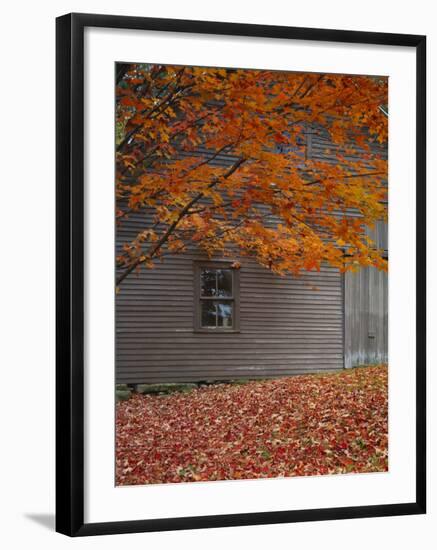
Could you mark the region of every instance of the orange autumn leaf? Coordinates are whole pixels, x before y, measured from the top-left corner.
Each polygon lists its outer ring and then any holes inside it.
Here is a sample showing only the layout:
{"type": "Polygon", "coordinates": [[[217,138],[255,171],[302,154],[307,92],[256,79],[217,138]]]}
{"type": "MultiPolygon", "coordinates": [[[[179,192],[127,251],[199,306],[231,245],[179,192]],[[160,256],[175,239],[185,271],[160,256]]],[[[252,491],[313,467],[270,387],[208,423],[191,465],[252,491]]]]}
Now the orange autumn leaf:
{"type": "Polygon", "coordinates": [[[280,275],[319,268],[323,261],[344,271],[360,265],[387,269],[387,262],[369,239],[365,229],[379,220],[386,220],[387,164],[384,145],[387,141],[388,119],[379,107],[387,102],[387,79],[382,77],[278,72],[266,70],[249,70],[136,64],[120,76],[117,88],[116,118],[117,130],[116,175],[117,221],[122,225],[132,211],[141,213],[144,225],[118,258],[119,275],[117,284],[143,264],[150,266],[168,250],[177,254],[193,243],[211,257],[237,248],[241,254],[253,257],[262,265],[280,275]],[[327,143],[322,157],[307,155],[308,134],[315,134],[327,143]],[[147,238],[140,236],[153,226],[147,238]],[[355,220],[348,215],[354,211],[355,220]]]}

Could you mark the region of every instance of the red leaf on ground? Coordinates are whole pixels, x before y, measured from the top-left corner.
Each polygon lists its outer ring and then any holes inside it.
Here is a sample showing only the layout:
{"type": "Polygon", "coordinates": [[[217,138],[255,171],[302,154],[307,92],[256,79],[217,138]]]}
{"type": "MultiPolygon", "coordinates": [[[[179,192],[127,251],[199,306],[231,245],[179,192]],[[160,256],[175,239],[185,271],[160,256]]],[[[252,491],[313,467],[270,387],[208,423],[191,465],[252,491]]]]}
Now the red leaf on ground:
{"type": "Polygon", "coordinates": [[[388,471],[388,404],[387,367],[383,365],[320,375],[308,375],[250,382],[244,385],[218,384],[195,389],[188,393],[176,393],[168,395],[135,395],[127,401],[117,404],[116,427],[116,485],[126,485],[233,479],[247,479],[286,476],[301,476],[359,472],[388,471]]]}

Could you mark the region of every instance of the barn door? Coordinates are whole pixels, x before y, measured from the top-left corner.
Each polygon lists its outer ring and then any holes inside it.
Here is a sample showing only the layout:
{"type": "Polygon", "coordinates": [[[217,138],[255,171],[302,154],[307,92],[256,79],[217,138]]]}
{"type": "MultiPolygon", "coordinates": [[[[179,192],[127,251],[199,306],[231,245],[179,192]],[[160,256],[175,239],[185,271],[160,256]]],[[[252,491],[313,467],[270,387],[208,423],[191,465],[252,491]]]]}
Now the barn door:
{"type": "Polygon", "coordinates": [[[388,330],[387,326],[388,314],[388,274],[372,267],[362,268],[357,273],[349,272],[344,275],[344,345],[345,367],[352,367],[360,365],[383,363],[388,361],[388,330]]]}

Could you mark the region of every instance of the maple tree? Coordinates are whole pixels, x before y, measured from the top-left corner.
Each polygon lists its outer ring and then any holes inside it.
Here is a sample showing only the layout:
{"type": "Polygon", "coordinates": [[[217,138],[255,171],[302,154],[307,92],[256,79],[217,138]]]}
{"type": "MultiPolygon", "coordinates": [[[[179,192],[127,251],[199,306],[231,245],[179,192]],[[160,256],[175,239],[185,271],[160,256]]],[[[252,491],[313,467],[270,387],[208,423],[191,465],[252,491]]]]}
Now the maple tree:
{"type": "Polygon", "coordinates": [[[388,378],[386,364],[315,376],[307,375],[260,381],[252,381],[242,385],[219,384],[197,388],[188,393],[174,393],[166,396],[134,394],[129,400],[117,404],[116,417],[116,484],[123,485],[261,478],[284,476],[299,476],[384,471],[388,471],[388,378]]]}
{"type": "Polygon", "coordinates": [[[366,233],[365,227],[387,217],[387,161],[373,145],[387,143],[388,119],[381,106],[387,103],[387,79],[378,77],[194,67],[166,66],[155,64],[118,65],[116,95],[116,174],[117,224],[122,224],[134,213],[143,215],[144,225],[130,242],[125,242],[117,257],[117,286],[130,274],[142,266],[151,267],[167,254],[183,252],[195,244],[209,256],[230,254],[237,249],[239,254],[254,257],[262,265],[278,274],[298,274],[303,270],[319,269],[323,261],[344,271],[362,266],[387,269],[387,262],[366,233]],[[333,146],[324,159],[306,158],[306,138],[309,133],[324,133],[333,146]],[[227,165],[217,162],[224,154],[229,160],[227,165]]]}

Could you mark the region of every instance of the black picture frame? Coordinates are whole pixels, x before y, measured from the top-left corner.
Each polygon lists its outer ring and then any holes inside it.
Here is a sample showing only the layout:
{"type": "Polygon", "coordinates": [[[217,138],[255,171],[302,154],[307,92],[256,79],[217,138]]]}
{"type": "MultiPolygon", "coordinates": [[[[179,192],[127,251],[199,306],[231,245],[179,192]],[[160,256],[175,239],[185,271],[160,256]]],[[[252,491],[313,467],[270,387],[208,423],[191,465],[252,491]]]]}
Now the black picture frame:
{"type": "Polygon", "coordinates": [[[426,92],[426,36],[276,26],[86,14],[68,14],[56,19],[56,131],[57,227],[56,350],[56,531],[71,536],[78,536],[265,524],[417,514],[426,512],[426,428],[425,419],[426,303],[425,178],[426,130],[425,126],[426,92]],[[415,502],[335,508],[156,519],[84,524],[84,217],[84,32],[85,27],[97,27],[238,36],[384,45],[415,48],[417,61],[416,88],[416,221],[417,225],[416,250],[416,425],[416,497],[415,502]]]}

